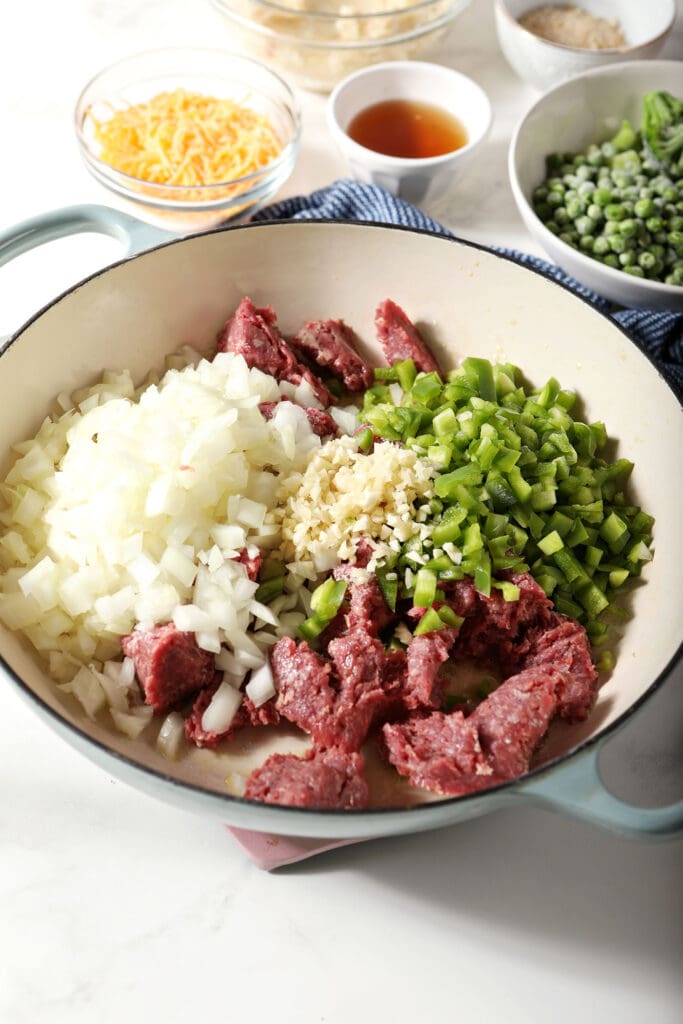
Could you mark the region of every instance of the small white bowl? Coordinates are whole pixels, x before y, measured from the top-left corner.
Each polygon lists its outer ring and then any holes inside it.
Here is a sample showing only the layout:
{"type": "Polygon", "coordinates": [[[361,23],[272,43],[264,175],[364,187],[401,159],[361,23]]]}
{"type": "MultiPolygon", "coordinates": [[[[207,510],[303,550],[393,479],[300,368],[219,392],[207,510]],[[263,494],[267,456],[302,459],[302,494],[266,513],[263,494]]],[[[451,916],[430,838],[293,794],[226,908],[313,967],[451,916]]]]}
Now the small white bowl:
{"type": "Polygon", "coordinates": [[[393,61],[374,65],[350,75],[337,85],[329,98],[327,108],[328,125],[335,142],[348,164],[351,173],[357,180],[381,186],[397,196],[416,204],[426,204],[440,198],[452,189],[478,148],[486,139],[492,123],[492,109],[487,95],[476,82],[459,72],[435,63],[410,61],[393,61]],[[449,153],[429,158],[405,158],[385,155],[358,144],[347,133],[352,119],[362,110],[377,103],[394,99],[420,102],[437,106],[460,121],[466,131],[468,140],[464,146],[449,153]]]}
{"type": "Polygon", "coordinates": [[[621,270],[612,268],[570,246],[546,228],[533,209],[532,192],[546,178],[546,156],[559,151],[577,153],[614,135],[624,119],[629,120],[636,129],[640,126],[643,94],[651,90],[665,90],[683,96],[683,61],[661,61],[629,62],[588,71],[556,87],[537,100],[517,126],[510,145],[508,167],[512,191],[518,208],[528,230],[553,261],[582,284],[615,303],[623,306],[677,310],[683,310],[683,287],[637,278],[621,270]]]}
{"type": "Polygon", "coordinates": [[[530,10],[543,6],[542,0],[495,0],[495,21],[500,47],[509,64],[520,77],[535,88],[544,91],[581,72],[612,63],[653,58],[660,52],[673,25],[676,14],[676,0],[583,0],[579,6],[590,14],[618,22],[628,43],[623,47],[597,50],[567,46],[548,41],[521,26],[518,19],[530,10]]]}

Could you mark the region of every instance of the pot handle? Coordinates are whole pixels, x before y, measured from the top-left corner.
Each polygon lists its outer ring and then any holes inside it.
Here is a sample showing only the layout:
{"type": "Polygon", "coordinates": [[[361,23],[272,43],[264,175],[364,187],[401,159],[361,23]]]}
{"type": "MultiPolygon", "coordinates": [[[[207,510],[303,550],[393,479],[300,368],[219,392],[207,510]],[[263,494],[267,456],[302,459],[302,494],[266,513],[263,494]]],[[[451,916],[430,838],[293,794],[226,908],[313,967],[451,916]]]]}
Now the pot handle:
{"type": "Polygon", "coordinates": [[[569,764],[519,786],[519,795],[529,802],[563,812],[626,836],[659,839],[671,837],[683,830],[683,801],[660,807],[646,808],[631,805],[612,794],[605,786],[599,772],[600,745],[571,760],[569,764]]]}
{"type": "Polygon", "coordinates": [[[177,236],[172,233],[145,223],[121,211],[100,205],[90,204],[71,206],[44,213],[19,223],[0,233],[0,267],[24,253],[38,246],[71,234],[93,232],[107,235],[123,242],[126,257],[177,236]]]}

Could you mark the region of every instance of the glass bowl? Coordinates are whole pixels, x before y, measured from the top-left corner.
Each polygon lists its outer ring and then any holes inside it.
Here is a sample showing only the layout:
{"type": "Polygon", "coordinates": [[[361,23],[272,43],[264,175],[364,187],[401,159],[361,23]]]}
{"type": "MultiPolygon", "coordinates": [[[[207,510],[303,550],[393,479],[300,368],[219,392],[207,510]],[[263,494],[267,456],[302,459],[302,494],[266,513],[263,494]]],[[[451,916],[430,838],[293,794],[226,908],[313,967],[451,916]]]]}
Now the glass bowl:
{"type": "Polygon", "coordinates": [[[99,182],[126,202],[140,218],[169,230],[187,233],[204,229],[220,223],[243,221],[271,199],[292,173],[299,151],[301,124],[300,109],[292,91],[280,76],[255,60],[226,51],[201,48],[168,48],[135,54],[105,68],[86,85],[78,98],[75,110],[75,130],[82,157],[88,169],[99,182]],[[104,121],[116,110],[148,101],[160,93],[178,89],[234,101],[267,117],[282,148],[278,156],[260,169],[233,179],[204,185],[175,185],[154,183],[118,170],[101,158],[101,147],[96,138],[95,121],[104,121]]]}
{"type": "Polygon", "coordinates": [[[244,51],[276,68],[299,87],[327,93],[343,78],[368,65],[393,60],[428,59],[446,33],[454,18],[469,6],[470,0],[312,0],[211,0],[214,5],[230,20],[231,35],[244,51]]]}

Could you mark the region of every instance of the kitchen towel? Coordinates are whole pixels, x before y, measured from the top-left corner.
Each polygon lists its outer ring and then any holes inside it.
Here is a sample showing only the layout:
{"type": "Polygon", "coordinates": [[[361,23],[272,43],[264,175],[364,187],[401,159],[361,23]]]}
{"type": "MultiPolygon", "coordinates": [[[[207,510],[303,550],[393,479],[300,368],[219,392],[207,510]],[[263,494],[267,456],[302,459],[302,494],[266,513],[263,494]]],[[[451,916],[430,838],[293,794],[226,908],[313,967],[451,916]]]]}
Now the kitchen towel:
{"type": "MultiPolygon", "coordinates": [[[[377,186],[341,179],[328,186],[309,195],[289,198],[265,208],[255,215],[254,221],[281,220],[343,220],[368,221],[399,225],[431,231],[453,237],[453,233],[420,210],[377,186]]],[[[683,393],[683,313],[637,309],[616,309],[605,299],[581,285],[557,267],[534,256],[502,247],[490,248],[535,269],[579,293],[601,311],[612,316],[642,350],[648,354],[680,398],[683,393]]],[[[269,870],[298,862],[331,849],[364,840],[315,839],[272,835],[240,829],[228,829],[258,867],[269,870]]]]}
{"type": "MultiPolygon", "coordinates": [[[[394,196],[378,186],[341,179],[329,186],[305,196],[292,197],[263,209],[253,217],[254,221],[335,219],[379,222],[429,230],[453,237],[453,233],[411,204],[394,196]]],[[[650,356],[680,399],[683,394],[683,313],[642,309],[617,309],[607,300],[583,286],[554,265],[531,255],[503,247],[491,246],[490,248],[539,271],[579,293],[601,311],[610,314],[630,336],[638,347],[650,356]]]]}

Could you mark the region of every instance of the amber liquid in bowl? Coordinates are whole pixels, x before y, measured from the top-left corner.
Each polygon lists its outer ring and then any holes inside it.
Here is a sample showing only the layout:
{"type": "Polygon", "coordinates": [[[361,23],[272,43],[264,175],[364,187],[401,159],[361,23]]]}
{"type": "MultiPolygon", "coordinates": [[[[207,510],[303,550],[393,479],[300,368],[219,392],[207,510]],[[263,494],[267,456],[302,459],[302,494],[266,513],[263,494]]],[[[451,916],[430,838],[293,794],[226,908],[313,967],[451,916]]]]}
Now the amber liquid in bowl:
{"type": "Polygon", "coordinates": [[[373,104],[362,110],[352,118],[347,129],[348,136],[362,146],[388,156],[412,159],[430,158],[450,153],[465,146],[468,141],[467,133],[461,122],[451,114],[437,106],[422,102],[399,99],[392,99],[373,104]]]}

